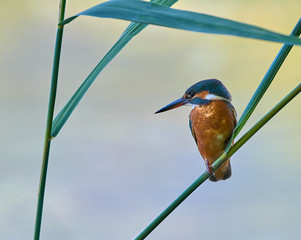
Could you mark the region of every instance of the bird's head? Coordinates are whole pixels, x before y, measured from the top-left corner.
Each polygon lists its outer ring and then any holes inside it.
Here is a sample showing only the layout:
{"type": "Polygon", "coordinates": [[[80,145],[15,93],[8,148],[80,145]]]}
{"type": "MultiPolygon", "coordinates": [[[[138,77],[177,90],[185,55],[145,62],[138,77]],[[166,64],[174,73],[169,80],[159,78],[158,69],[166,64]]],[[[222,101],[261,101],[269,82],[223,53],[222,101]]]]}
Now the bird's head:
{"type": "Polygon", "coordinates": [[[188,88],[184,94],[183,97],[173,102],[162,108],[156,112],[154,113],[160,113],[166,111],[185,105],[193,105],[193,106],[206,104],[210,102],[211,101],[222,100],[230,102],[231,100],[231,96],[229,92],[226,88],[222,83],[222,82],[216,79],[210,79],[206,80],[200,81],[188,88]]]}

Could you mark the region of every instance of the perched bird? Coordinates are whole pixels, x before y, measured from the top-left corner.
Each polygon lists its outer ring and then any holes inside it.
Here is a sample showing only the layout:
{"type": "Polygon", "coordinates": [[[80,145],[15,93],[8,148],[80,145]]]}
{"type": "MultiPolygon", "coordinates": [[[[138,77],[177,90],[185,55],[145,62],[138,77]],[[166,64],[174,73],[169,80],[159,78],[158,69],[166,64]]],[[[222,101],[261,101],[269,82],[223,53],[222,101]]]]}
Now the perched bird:
{"type": "Polygon", "coordinates": [[[183,97],[169,104],[156,112],[159,113],[179,107],[183,105],[191,105],[192,109],[189,116],[189,126],[196,143],[199,151],[205,162],[207,170],[211,173],[210,180],[212,181],[225,180],[231,176],[231,170],[230,159],[227,159],[223,165],[213,173],[211,166],[220,155],[222,154],[230,140],[237,122],[236,117],[236,112],[231,103],[231,95],[221,81],[214,79],[209,79],[198,82],[187,89],[183,97]]]}

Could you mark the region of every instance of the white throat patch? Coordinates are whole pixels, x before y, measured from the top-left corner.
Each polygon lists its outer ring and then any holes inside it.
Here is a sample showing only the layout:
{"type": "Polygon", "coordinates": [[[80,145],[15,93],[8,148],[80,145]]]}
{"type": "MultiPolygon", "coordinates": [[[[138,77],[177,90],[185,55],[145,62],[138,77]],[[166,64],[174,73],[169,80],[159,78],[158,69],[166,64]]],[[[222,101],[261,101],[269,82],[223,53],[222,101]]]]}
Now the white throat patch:
{"type": "Polygon", "coordinates": [[[222,100],[230,102],[229,101],[229,100],[223,97],[212,94],[207,94],[205,98],[203,99],[212,100],[222,100]]]}
{"type": "Polygon", "coordinates": [[[191,104],[192,108],[193,109],[199,105],[196,104],[191,104]]]}
{"type": "MultiPolygon", "coordinates": [[[[230,102],[229,100],[223,97],[215,95],[216,94],[207,94],[205,98],[203,99],[207,100],[211,100],[212,101],[217,100],[221,100],[225,101],[230,102]]],[[[193,104],[189,103],[186,105],[191,105],[192,107],[193,110],[194,108],[200,106],[197,104],[193,104]]]]}

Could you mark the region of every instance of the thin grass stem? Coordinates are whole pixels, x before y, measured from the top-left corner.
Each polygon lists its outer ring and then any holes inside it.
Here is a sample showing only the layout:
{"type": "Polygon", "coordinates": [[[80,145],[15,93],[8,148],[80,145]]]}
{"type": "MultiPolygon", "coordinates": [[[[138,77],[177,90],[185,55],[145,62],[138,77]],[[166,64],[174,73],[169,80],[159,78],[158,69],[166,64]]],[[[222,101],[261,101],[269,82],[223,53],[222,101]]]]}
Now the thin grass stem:
{"type": "MultiPolygon", "coordinates": [[[[245,134],[230,148],[229,152],[221,155],[218,159],[212,166],[214,172],[218,167],[219,167],[229,158],[241,147],[262,127],[270,120],[287,104],[295,97],[300,93],[301,89],[301,84],[300,84],[292,91],[271,110],[259,121],[245,134]]],[[[156,218],[134,239],[137,240],[143,240],[171,213],[193,192],[204,182],[209,178],[210,174],[208,171],[206,171],[197,179],[172,203],[156,218]]]]}
{"type": "MultiPolygon", "coordinates": [[[[46,124],[46,129],[44,142],[44,146],[40,179],[39,189],[35,223],[34,234],[34,240],[40,240],[41,225],[42,219],[44,198],[46,182],[48,164],[50,149],[51,137],[51,133],[53,117],[57,88],[58,76],[62,42],[63,34],[63,27],[58,25],[55,47],[53,66],[52,76],[51,83],[49,98],[48,110],[46,124]]],[[[59,17],[58,22],[60,22],[64,19],[66,0],[61,0],[60,4],[59,17]]]]}

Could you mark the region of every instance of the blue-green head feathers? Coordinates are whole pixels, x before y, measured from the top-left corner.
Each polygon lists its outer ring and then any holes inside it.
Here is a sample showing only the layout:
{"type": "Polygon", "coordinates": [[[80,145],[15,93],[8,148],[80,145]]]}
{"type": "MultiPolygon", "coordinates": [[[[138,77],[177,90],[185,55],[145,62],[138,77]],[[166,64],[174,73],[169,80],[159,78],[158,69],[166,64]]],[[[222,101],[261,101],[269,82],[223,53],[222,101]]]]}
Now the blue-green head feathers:
{"type": "Polygon", "coordinates": [[[227,99],[229,101],[231,101],[231,96],[229,92],[226,88],[222,83],[222,82],[216,79],[206,79],[208,80],[203,80],[196,83],[187,89],[184,95],[185,98],[191,98],[196,94],[204,91],[208,91],[210,95],[211,94],[216,95],[216,96],[227,99]]]}

